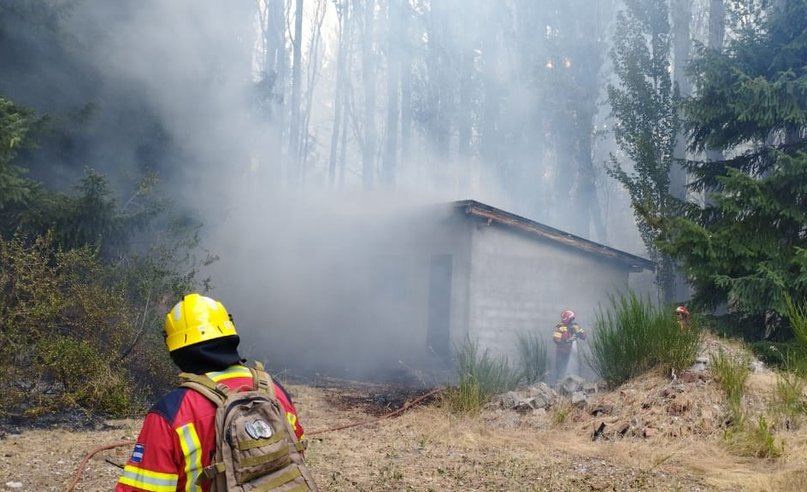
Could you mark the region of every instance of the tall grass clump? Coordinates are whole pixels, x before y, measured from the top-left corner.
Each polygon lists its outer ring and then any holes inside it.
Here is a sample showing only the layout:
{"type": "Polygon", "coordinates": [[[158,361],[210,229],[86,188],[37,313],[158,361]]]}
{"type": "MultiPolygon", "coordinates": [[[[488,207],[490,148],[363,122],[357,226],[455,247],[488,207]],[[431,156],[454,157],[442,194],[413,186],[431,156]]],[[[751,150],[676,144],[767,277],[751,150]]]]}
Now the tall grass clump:
{"type": "Polygon", "coordinates": [[[734,454],[739,456],[769,459],[778,458],[784,454],[784,443],[778,442],[772,432],[771,428],[764,416],[760,416],[756,424],[744,423],[740,426],[730,427],[726,432],[725,437],[729,450],[734,454]]]}
{"type": "Polygon", "coordinates": [[[804,389],[807,384],[807,380],[802,373],[787,371],[787,370],[777,374],[776,392],[776,408],[783,417],[790,419],[794,419],[807,413],[807,402],[804,397],[804,389]]]}
{"type": "Polygon", "coordinates": [[[737,426],[743,422],[743,414],[741,405],[745,384],[750,374],[750,357],[745,353],[729,353],[722,349],[717,352],[710,355],[710,362],[713,374],[725,395],[729,406],[730,421],[737,426]]]}
{"type": "Polygon", "coordinates": [[[776,389],[777,411],[787,419],[795,419],[807,413],[807,402],[804,397],[804,391],[807,381],[807,306],[797,304],[789,295],[785,295],[785,315],[788,320],[797,343],[797,348],[784,354],[782,367],[783,371],[778,373],[776,389]]]}
{"type": "Polygon", "coordinates": [[[542,380],[547,371],[547,351],[546,346],[542,338],[534,332],[518,332],[516,343],[521,366],[522,378],[528,385],[542,380]]]}
{"type": "Polygon", "coordinates": [[[493,356],[486,348],[480,355],[478,343],[467,337],[461,346],[455,348],[455,357],[459,380],[457,386],[446,391],[444,395],[444,400],[451,412],[475,414],[493,395],[514,389],[518,384],[521,378],[519,373],[511,368],[506,358],[493,356]]]}
{"type": "Polygon", "coordinates": [[[595,320],[595,328],[589,342],[589,351],[584,357],[591,368],[611,386],[618,386],[629,379],[655,367],[660,367],[665,370],[679,371],[692,364],[697,354],[700,333],[695,325],[683,331],[675,319],[671,309],[655,306],[648,297],[641,298],[632,292],[610,297],[609,307],[597,313],[595,320]]]}
{"type": "Polygon", "coordinates": [[[807,306],[804,304],[798,305],[789,295],[785,295],[785,315],[788,320],[794,335],[800,346],[803,353],[807,353],[807,306]]]}

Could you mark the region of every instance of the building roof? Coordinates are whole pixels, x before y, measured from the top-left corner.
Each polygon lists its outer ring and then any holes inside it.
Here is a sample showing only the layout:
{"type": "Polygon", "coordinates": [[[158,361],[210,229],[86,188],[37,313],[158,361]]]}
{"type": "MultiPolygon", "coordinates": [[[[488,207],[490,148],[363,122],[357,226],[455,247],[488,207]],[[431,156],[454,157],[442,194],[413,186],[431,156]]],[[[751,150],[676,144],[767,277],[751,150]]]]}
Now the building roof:
{"type": "Polygon", "coordinates": [[[456,206],[464,211],[467,215],[485,220],[489,226],[495,224],[567,246],[588,253],[623,264],[633,271],[654,270],[655,265],[653,261],[604,245],[589,240],[505,211],[473,200],[464,200],[453,202],[456,206]]]}

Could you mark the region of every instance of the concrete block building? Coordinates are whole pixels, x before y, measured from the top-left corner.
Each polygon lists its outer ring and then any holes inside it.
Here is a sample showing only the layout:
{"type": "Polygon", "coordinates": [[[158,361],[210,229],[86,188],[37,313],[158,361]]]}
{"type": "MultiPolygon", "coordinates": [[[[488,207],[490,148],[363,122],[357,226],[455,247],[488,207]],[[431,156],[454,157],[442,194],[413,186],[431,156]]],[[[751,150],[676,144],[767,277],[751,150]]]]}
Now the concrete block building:
{"type": "Polygon", "coordinates": [[[263,328],[270,348],[269,364],[351,378],[383,378],[419,374],[451,372],[453,351],[468,337],[478,342],[480,348],[512,358],[516,355],[516,338],[519,331],[534,330],[544,336],[551,354],[551,332],[563,309],[574,309],[582,326],[590,329],[597,309],[612,295],[628,289],[631,275],[653,270],[653,262],[573,235],[476,201],[466,200],[389,214],[327,218],[297,232],[297,237],[278,236],[277,244],[265,246],[273,262],[252,283],[268,295],[262,302],[269,316],[263,328]]]}

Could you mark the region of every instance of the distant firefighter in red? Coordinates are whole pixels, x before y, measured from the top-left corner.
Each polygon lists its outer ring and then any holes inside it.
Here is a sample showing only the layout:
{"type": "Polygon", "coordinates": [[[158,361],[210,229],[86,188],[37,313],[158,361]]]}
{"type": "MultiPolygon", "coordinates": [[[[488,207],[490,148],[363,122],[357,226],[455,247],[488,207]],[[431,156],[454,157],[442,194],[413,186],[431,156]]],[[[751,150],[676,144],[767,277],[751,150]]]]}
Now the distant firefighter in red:
{"type": "Polygon", "coordinates": [[[680,328],[682,332],[688,332],[690,329],[690,313],[686,307],[682,305],[680,305],[676,308],[675,312],[680,328]]]}
{"type": "Polygon", "coordinates": [[[575,313],[570,310],[564,310],[561,314],[561,322],[556,325],[553,334],[553,340],[556,346],[555,368],[554,375],[554,382],[560,381],[566,376],[569,360],[575,340],[585,340],[586,336],[585,332],[575,321],[575,313]]]}

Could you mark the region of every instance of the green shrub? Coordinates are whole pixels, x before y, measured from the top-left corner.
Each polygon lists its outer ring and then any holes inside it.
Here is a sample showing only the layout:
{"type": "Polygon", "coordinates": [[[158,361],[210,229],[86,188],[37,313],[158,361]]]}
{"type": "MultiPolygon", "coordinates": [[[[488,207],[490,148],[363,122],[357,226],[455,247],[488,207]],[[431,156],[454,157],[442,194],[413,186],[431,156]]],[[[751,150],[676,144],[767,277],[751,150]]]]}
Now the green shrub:
{"type": "Polygon", "coordinates": [[[799,417],[807,413],[807,402],[804,397],[804,389],[807,382],[803,374],[795,372],[784,371],[777,374],[776,395],[776,409],[784,416],[791,419],[799,417]]]}
{"type": "Polygon", "coordinates": [[[551,421],[554,427],[561,426],[567,421],[574,411],[574,407],[570,400],[564,399],[552,406],[551,414],[551,421]]]}
{"type": "Polygon", "coordinates": [[[756,425],[746,424],[731,427],[725,432],[724,437],[730,451],[739,456],[771,459],[781,457],[784,452],[784,443],[780,442],[778,444],[765,417],[760,416],[756,425]]]}
{"type": "Polygon", "coordinates": [[[797,341],[802,349],[802,353],[807,353],[807,306],[795,302],[789,295],[785,295],[785,315],[789,322],[792,331],[797,341]]]}
{"type": "Polygon", "coordinates": [[[800,359],[806,359],[803,355],[804,352],[799,343],[795,341],[787,342],[778,342],[767,340],[762,340],[749,343],[749,347],[752,351],[755,357],[770,367],[785,369],[788,367],[792,368],[795,363],[800,359]]]}
{"type": "Polygon", "coordinates": [[[547,369],[547,351],[546,346],[543,340],[539,335],[532,331],[522,332],[517,334],[517,349],[521,365],[522,378],[528,385],[542,380],[546,373],[547,369]]]}
{"type": "Polygon", "coordinates": [[[457,386],[447,389],[443,394],[442,400],[444,405],[453,413],[457,413],[474,415],[478,413],[490,397],[482,388],[478,381],[472,377],[465,377],[460,380],[457,386]]]}
{"type": "Polygon", "coordinates": [[[641,298],[631,291],[626,294],[611,296],[608,308],[597,313],[595,320],[595,328],[589,340],[589,350],[584,357],[589,366],[610,385],[616,386],[646,371],[656,367],[668,370],[680,371],[692,364],[697,354],[699,339],[699,332],[696,326],[691,326],[688,331],[682,331],[675,318],[671,309],[654,306],[648,298],[641,298]]]}
{"type": "Polygon", "coordinates": [[[722,349],[710,355],[710,363],[713,375],[723,391],[729,405],[730,419],[733,424],[739,426],[743,421],[742,400],[745,384],[750,374],[750,358],[745,352],[729,353],[722,349]]]}
{"type": "Polygon", "coordinates": [[[139,412],[145,401],[173,386],[176,372],[166,351],[162,335],[162,318],[169,307],[154,301],[159,298],[174,299],[178,297],[173,290],[193,277],[181,277],[169,270],[161,270],[132,258],[112,264],[103,262],[97,251],[88,247],[61,251],[51,234],[28,239],[19,234],[7,240],[0,238],[0,410],[4,414],[42,415],[65,405],[78,405],[86,410],[117,416],[139,412]]]}
{"type": "Polygon", "coordinates": [[[493,356],[487,348],[480,354],[477,342],[467,337],[463,344],[454,350],[458,375],[458,384],[456,388],[452,388],[444,393],[444,403],[453,411],[464,413],[476,413],[493,395],[514,389],[518,384],[521,378],[519,373],[511,368],[506,358],[493,356]]]}

